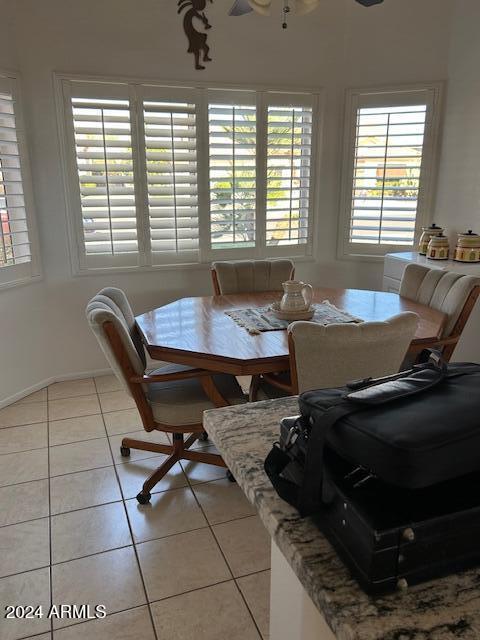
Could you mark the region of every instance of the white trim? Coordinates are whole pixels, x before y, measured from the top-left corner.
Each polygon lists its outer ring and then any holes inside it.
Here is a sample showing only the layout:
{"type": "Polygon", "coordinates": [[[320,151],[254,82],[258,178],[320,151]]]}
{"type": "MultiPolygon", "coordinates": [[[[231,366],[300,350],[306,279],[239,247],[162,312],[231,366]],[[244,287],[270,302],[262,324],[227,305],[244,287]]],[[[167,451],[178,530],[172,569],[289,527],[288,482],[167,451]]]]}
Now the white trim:
{"type": "Polygon", "coordinates": [[[37,383],[10,396],[0,400],[0,410],[20,400],[52,384],[59,382],[96,377],[106,375],[113,374],[113,371],[109,368],[104,369],[99,369],[83,372],[72,373],[46,378],[37,383]]]}
{"type": "Polygon", "coordinates": [[[29,152],[28,137],[25,122],[23,105],[22,82],[20,72],[0,69],[0,81],[3,79],[9,82],[14,104],[15,127],[19,157],[23,195],[27,227],[28,239],[30,246],[30,261],[0,268],[0,290],[23,285],[41,278],[42,274],[38,233],[35,208],[35,202],[29,152]]]}
{"type": "Polygon", "coordinates": [[[318,129],[323,129],[324,101],[323,90],[317,89],[290,88],[250,85],[216,85],[212,83],[155,81],[128,77],[109,78],[75,74],[53,73],[60,149],[66,206],[70,259],[73,275],[146,271],[198,265],[214,259],[267,256],[300,257],[310,258],[313,254],[316,224],[314,212],[318,211],[318,176],[317,166],[320,156],[319,142],[321,138],[318,129]],[[92,82],[98,87],[103,96],[114,98],[130,87],[130,104],[132,144],[135,149],[135,139],[140,140],[143,132],[139,106],[142,98],[162,94],[184,97],[186,93],[197,94],[197,159],[199,218],[199,253],[196,261],[194,253],[164,256],[165,262],[152,264],[146,259],[145,252],[149,245],[145,223],[139,224],[138,215],[144,204],[145,188],[142,167],[144,163],[141,151],[134,151],[134,180],[138,187],[136,195],[138,243],[138,253],[115,256],[89,256],[87,262],[84,249],[82,220],[75,205],[79,200],[79,192],[76,160],[69,115],[71,107],[67,88],[74,84],[83,85],[82,93],[95,92],[92,82]],[[306,244],[266,247],[261,245],[262,231],[257,220],[257,239],[255,248],[235,249],[210,249],[208,181],[208,137],[207,94],[221,101],[233,101],[240,99],[247,104],[250,97],[266,109],[266,105],[284,102],[286,98],[293,105],[311,105],[315,124],[313,128],[310,173],[311,179],[308,227],[309,239],[306,244]]]}
{"type": "Polygon", "coordinates": [[[420,187],[416,220],[414,245],[417,241],[422,227],[431,222],[435,193],[435,187],[438,170],[438,155],[444,82],[432,83],[347,89],[345,96],[345,110],[343,140],[343,146],[339,220],[338,227],[337,258],[341,260],[383,261],[385,254],[394,251],[411,250],[413,245],[400,245],[351,243],[349,238],[351,215],[351,200],[353,184],[353,155],[356,131],[356,113],[359,101],[371,107],[380,107],[394,104],[403,105],[416,103],[416,93],[428,105],[420,181],[420,187]]]}

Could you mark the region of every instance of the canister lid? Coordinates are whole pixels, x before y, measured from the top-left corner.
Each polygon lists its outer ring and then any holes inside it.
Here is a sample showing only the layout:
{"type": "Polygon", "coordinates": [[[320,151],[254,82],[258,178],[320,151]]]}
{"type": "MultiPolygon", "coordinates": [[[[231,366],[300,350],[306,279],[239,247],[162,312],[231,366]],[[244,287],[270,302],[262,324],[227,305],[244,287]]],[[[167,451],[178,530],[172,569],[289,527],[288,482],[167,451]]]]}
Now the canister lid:
{"type": "Polygon", "coordinates": [[[473,237],[478,236],[478,234],[473,232],[471,229],[467,231],[467,232],[459,234],[459,236],[464,237],[473,237]]]}
{"type": "Polygon", "coordinates": [[[440,227],[433,222],[430,226],[426,227],[422,227],[422,230],[425,231],[442,231],[443,233],[443,229],[444,228],[440,227]]]}

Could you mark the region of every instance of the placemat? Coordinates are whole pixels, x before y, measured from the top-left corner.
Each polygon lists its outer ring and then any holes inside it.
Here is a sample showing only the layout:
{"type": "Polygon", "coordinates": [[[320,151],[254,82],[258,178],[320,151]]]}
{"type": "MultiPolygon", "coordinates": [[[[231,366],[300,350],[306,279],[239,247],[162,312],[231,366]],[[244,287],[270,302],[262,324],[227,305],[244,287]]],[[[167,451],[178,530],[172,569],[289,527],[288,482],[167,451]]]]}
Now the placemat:
{"type": "MultiPolygon", "coordinates": [[[[292,321],[280,320],[275,316],[270,307],[262,307],[260,308],[247,308],[225,311],[225,314],[232,318],[238,325],[244,327],[249,333],[253,335],[268,331],[285,330],[292,321]]],[[[308,321],[324,325],[338,323],[356,323],[363,322],[363,320],[337,308],[327,300],[320,303],[311,305],[315,310],[313,318],[308,321]]]]}

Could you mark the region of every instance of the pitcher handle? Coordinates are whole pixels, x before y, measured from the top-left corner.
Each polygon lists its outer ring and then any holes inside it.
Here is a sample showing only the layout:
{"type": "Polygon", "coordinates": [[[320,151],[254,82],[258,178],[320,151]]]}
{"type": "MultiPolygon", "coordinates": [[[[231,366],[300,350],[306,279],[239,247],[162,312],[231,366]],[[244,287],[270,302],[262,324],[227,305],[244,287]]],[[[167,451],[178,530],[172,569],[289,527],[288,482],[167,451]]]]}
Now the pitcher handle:
{"type": "Polygon", "coordinates": [[[313,295],[313,289],[312,285],[306,283],[302,289],[302,293],[306,304],[307,309],[309,309],[312,303],[313,295]]]}

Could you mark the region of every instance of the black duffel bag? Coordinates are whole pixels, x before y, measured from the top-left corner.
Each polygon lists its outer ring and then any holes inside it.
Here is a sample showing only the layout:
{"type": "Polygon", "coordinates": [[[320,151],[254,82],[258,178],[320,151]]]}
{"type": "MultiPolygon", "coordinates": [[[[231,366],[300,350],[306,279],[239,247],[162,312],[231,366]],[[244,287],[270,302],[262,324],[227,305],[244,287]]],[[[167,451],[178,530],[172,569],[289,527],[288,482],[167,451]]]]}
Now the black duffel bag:
{"type": "Polygon", "coordinates": [[[373,478],[407,490],[421,489],[480,470],[480,365],[468,363],[446,364],[437,352],[427,351],[422,356],[423,363],[408,371],[386,378],[355,381],[342,388],[308,391],[299,396],[300,415],[282,420],[280,442],[276,443],[265,461],[265,470],[278,494],[305,516],[321,511],[329,502],[329,485],[324,456],[329,449],[351,464],[352,483],[357,487],[373,478]]]}

